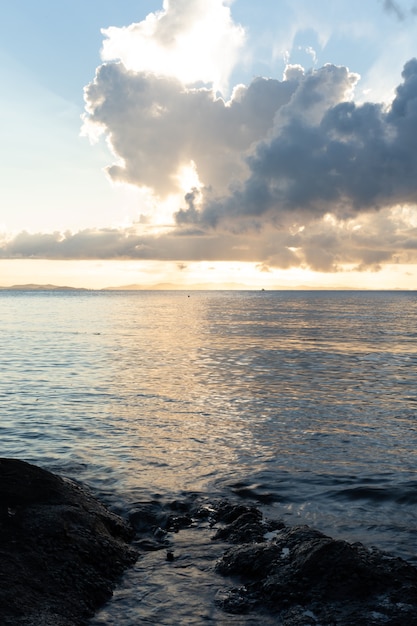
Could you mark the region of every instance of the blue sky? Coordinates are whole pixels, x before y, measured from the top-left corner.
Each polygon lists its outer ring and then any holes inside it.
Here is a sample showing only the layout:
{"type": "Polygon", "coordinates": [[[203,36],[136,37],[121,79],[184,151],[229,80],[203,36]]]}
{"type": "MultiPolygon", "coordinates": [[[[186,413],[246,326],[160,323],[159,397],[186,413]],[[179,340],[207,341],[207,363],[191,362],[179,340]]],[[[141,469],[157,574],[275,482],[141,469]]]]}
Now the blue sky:
{"type": "Polygon", "coordinates": [[[173,283],[187,287],[196,284],[280,287],[416,287],[417,174],[414,159],[416,68],[409,63],[406,77],[401,75],[405,64],[416,56],[417,3],[413,0],[287,0],[255,2],[248,0],[97,1],[22,1],[3,3],[0,46],[1,109],[0,194],[0,285],[45,281],[100,288],[108,285],[173,283]]]}

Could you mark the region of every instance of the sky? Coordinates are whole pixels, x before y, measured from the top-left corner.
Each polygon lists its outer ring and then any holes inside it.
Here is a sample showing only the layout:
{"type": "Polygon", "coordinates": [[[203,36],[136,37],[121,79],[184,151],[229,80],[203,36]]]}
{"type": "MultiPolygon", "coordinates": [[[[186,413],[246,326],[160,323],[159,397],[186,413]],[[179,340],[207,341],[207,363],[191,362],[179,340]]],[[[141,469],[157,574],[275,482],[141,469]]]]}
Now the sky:
{"type": "Polygon", "coordinates": [[[321,288],[416,289],[417,277],[417,0],[208,0],[18,0],[4,0],[0,11],[0,286],[33,283],[92,288],[132,285],[148,288],[158,286],[269,289],[321,288]]]}

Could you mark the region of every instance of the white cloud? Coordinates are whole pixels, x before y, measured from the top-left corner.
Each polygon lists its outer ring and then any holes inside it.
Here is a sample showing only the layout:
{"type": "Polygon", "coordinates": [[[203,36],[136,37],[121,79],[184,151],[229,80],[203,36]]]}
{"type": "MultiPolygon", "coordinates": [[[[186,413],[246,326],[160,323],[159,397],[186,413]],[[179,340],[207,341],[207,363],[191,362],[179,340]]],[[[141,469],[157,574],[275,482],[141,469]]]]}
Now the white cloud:
{"type": "Polygon", "coordinates": [[[215,90],[223,91],[227,90],[230,74],[236,62],[245,37],[243,28],[233,23],[229,9],[223,0],[164,0],[162,11],[149,14],[144,21],[122,28],[111,27],[102,31],[107,38],[103,43],[102,56],[104,61],[120,60],[127,70],[138,72],[148,72],[156,75],[173,77],[188,85],[200,82],[212,85],[215,90]]]}

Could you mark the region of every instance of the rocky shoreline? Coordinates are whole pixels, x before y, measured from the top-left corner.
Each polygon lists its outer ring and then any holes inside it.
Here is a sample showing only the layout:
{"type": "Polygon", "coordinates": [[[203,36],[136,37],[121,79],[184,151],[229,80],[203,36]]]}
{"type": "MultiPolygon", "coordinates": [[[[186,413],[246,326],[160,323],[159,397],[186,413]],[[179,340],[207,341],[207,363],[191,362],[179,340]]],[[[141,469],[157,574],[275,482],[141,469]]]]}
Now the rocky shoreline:
{"type": "Polygon", "coordinates": [[[100,606],[111,597],[112,591],[124,570],[135,562],[138,553],[129,545],[133,535],[131,527],[117,516],[111,513],[80,485],[19,460],[0,458],[0,623],[4,626],[83,626],[100,606]]]}
{"type": "Polygon", "coordinates": [[[374,549],[330,538],[307,526],[288,527],[281,520],[265,520],[258,508],[228,501],[207,502],[197,496],[169,503],[151,502],[139,504],[131,510],[127,521],[110,512],[82,486],[24,462],[11,459],[0,459],[0,624],[7,626],[85,626],[98,609],[109,599],[123,572],[148,552],[162,552],[163,560],[174,567],[181,560],[177,550],[182,537],[208,530],[213,556],[207,567],[216,579],[223,578],[224,582],[213,600],[224,615],[242,616],[242,620],[264,615],[275,624],[285,626],[417,626],[417,570],[404,560],[374,549]]]}

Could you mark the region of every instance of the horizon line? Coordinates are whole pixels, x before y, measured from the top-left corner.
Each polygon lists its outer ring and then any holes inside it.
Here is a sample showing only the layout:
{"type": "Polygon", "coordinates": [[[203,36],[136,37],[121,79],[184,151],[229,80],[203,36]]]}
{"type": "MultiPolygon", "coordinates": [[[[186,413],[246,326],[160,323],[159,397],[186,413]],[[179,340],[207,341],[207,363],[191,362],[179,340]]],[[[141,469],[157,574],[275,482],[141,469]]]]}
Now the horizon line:
{"type": "Polygon", "coordinates": [[[129,285],[111,286],[99,288],[89,287],[76,287],[65,285],[45,284],[30,283],[26,284],[16,284],[9,286],[0,286],[0,291],[92,291],[96,292],[115,291],[246,291],[261,292],[284,291],[350,291],[373,292],[396,292],[401,291],[408,292],[412,292],[416,289],[408,288],[371,288],[338,286],[332,287],[313,286],[299,285],[295,286],[255,287],[244,285],[226,283],[222,286],[209,283],[201,285],[197,284],[187,285],[178,285],[170,283],[160,283],[149,285],[141,285],[137,284],[129,285]]]}

